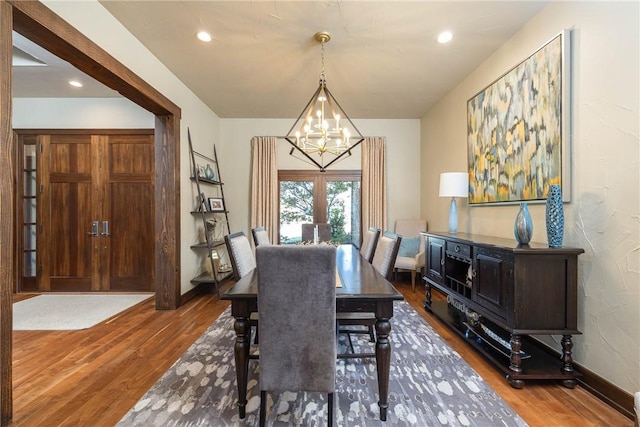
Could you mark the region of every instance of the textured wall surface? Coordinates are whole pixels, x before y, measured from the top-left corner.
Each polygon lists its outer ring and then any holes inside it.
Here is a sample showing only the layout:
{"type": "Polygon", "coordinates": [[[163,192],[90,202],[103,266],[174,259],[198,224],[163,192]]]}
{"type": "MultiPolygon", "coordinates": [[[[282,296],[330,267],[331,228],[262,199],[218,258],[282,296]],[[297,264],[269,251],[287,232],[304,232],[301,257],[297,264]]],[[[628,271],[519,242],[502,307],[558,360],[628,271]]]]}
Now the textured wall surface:
{"type": "MultiPolygon", "coordinates": [[[[423,166],[421,209],[430,222],[430,229],[446,230],[448,201],[437,197],[439,172],[466,170],[466,104],[467,100],[564,29],[572,29],[572,83],[571,112],[573,140],[572,163],[572,201],[565,205],[565,228],[564,245],[585,248],[585,253],[579,257],[579,328],[584,335],[574,337],[574,360],[630,393],[640,390],[640,171],[639,93],[640,11],[638,2],[558,2],[551,4],[527,24],[506,44],[470,75],[423,118],[421,129],[423,166]]],[[[516,205],[468,207],[464,200],[459,206],[461,231],[513,238],[513,223],[518,210],[516,205]]],[[[533,241],[546,242],[544,205],[529,205],[534,224],[533,241]]],[[[559,350],[559,337],[540,338],[559,350]]]]}

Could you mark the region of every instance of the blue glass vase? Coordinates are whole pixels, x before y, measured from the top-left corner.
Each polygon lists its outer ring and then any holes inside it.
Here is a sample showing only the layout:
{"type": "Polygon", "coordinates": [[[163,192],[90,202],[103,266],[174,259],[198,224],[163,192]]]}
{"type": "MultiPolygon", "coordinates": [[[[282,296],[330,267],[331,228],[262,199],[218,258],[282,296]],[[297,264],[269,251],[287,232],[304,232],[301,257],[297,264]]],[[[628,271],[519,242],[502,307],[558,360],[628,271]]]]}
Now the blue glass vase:
{"type": "Polygon", "coordinates": [[[560,185],[554,184],[549,187],[546,203],[546,224],[548,243],[549,247],[554,248],[562,247],[564,227],[564,217],[562,197],[561,189],[560,185]]]}
{"type": "Polygon", "coordinates": [[[533,231],[533,226],[531,217],[529,212],[528,207],[526,202],[520,203],[520,208],[515,220],[514,227],[514,234],[517,242],[522,245],[525,245],[529,243],[531,239],[533,231]]]}

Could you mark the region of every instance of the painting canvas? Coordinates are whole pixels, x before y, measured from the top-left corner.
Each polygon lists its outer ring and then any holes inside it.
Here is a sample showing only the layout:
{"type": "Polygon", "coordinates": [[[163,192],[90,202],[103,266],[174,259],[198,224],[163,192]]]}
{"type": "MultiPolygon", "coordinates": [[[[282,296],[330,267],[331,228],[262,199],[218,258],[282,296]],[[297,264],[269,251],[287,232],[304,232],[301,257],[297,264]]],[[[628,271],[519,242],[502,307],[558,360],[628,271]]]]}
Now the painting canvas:
{"type": "Polygon", "coordinates": [[[558,184],[562,186],[565,202],[570,199],[569,142],[569,65],[569,44],[568,31],[563,31],[529,57],[470,99],[467,104],[467,129],[469,184],[469,205],[544,200],[550,184],[558,184]]]}

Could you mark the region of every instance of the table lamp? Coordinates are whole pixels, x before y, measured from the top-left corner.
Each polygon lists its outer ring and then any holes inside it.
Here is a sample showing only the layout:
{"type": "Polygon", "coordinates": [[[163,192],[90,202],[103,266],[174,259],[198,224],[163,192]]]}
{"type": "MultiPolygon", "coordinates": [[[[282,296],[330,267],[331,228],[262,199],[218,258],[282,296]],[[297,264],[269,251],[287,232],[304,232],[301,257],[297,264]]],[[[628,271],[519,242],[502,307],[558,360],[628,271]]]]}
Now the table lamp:
{"type": "Polygon", "coordinates": [[[455,197],[468,197],[468,174],[464,172],[448,172],[440,174],[439,197],[451,197],[451,201],[449,215],[449,233],[456,233],[458,228],[458,219],[456,203],[455,197]]]}

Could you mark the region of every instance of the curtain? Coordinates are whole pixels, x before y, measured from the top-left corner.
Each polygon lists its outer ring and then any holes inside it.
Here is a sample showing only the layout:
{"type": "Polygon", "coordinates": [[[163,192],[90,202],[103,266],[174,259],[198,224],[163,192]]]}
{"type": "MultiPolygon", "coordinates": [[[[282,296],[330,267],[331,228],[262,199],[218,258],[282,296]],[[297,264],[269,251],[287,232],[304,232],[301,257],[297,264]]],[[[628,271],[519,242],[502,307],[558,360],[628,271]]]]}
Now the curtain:
{"type": "Polygon", "coordinates": [[[386,192],[386,168],[385,137],[365,137],[361,148],[362,158],[362,226],[363,234],[370,227],[376,227],[384,231],[387,223],[386,192]]]}
{"type": "Polygon", "coordinates": [[[251,228],[258,226],[263,226],[266,230],[272,243],[278,243],[277,239],[279,227],[278,219],[279,209],[279,198],[278,177],[276,159],[276,149],[277,137],[252,137],[251,142],[252,166],[251,195],[251,228]]]}

